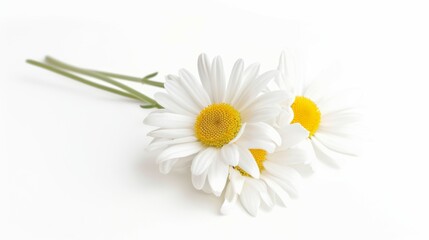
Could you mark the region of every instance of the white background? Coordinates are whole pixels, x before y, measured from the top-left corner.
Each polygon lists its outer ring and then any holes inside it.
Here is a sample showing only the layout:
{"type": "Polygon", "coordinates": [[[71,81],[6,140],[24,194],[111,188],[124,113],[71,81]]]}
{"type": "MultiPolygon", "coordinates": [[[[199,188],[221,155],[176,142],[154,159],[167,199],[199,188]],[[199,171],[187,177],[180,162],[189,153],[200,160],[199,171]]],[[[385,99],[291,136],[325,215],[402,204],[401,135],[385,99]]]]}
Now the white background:
{"type": "MultiPolygon", "coordinates": [[[[428,239],[429,194],[428,119],[429,14],[425,1],[392,1],[372,0],[350,1],[190,1],[113,1],[1,0],[0,5],[0,239],[153,239],[158,238],[181,239],[226,239],[428,239]],[[287,48],[296,50],[306,58],[308,77],[333,64],[340,66],[342,80],[347,84],[360,87],[364,92],[366,137],[364,155],[358,160],[350,162],[340,171],[319,166],[315,175],[305,180],[299,199],[292,201],[288,208],[275,208],[270,212],[262,211],[255,219],[239,210],[228,216],[219,215],[221,200],[193,189],[187,173],[160,174],[154,162],[154,154],[144,150],[150,139],[144,135],[151,129],[141,123],[150,110],[141,110],[137,104],[23,63],[26,58],[40,59],[47,54],[78,65],[141,76],[154,71],[161,72],[157,80],[184,67],[196,73],[196,59],[200,52],[223,56],[225,65],[229,70],[234,60],[241,57],[248,63],[259,61],[266,70],[275,67],[280,51],[287,48]]],[[[140,91],[153,94],[154,89],[139,86],[140,91]]]]}

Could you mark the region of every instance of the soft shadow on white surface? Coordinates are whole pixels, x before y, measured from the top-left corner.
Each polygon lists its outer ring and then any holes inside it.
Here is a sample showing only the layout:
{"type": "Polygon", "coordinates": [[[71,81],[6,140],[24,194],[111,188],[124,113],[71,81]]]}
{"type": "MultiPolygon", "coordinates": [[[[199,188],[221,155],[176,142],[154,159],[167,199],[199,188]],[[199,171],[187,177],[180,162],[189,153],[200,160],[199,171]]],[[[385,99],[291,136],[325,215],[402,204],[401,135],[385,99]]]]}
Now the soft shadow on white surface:
{"type": "MultiPolygon", "coordinates": [[[[203,213],[201,214],[219,215],[219,210],[221,199],[193,188],[191,181],[191,177],[188,169],[182,169],[174,171],[167,175],[161,174],[155,161],[158,152],[144,152],[138,163],[135,166],[135,173],[137,187],[147,194],[153,195],[166,194],[166,192],[174,198],[174,201],[168,200],[167,203],[171,202],[175,208],[187,209],[192,208],[196,211],[203,213]]],[[[161,208],[163,206],[157,206],[161,208]]]]}

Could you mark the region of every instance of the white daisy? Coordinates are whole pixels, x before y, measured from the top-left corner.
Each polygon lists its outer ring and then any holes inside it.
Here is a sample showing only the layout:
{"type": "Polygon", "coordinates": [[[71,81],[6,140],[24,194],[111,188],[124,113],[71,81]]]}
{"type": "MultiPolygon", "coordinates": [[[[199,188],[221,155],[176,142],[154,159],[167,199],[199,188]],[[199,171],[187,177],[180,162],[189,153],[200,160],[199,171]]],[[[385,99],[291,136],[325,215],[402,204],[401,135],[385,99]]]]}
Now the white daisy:
{"type": "Polygon", "coordinates": [[[285,99],[284,91],[277,91],[266,93],[261,93],[268,83],[278,75],[278,70],[269,71],[259,75],[259,64],[254,64],[245,69],[241,59],[236,62],[232,70],[229,81],[226,81],[221,57],[216,57],[211,64],[206,54],[201,54],[198,60],[199,81],[191,73],[184,69],[179,71],[179,76],[168,75],[165,85],[166,93],[157,93],[154,99],[166,109],[153,112],[145,119],[145,123],[159,128],[149,133],[155,139],[148,148],[153,149],[159,148],[163,149],[157,159],[161,172],[168,173],[177,162],[187,162],[191,164],[192,180],[194,187],[201,190],[207,181],[211,191],[218,197],[223,190],[228,176],[229,166],[238,166],[257,179],[260,173],[249,149],[257,147],[266,149],[267,152],[273,152],[277,145],[281,144],[281,138],[275,129],[268,124],[274,120],[281,111],[280,103],[285,99]]]}
{"type": "MultiPolygon", "coordinates": [[[[276,82],[280,88],[288,92],[292,98],[284,103],[285,116],[293,116],[288,119],[286,117],[282,119],[283,123],[299,123],[309,131],[307,144],[311,144],[318,159],[327,164],[334,167],[338,167],[340,162],[349,157],[357,156],[359,149],[358,145],[356,141],[356,136],[353,132],[355,125],[360,119],[360,115],[355,106],[348,105],[350,102],[350,92],[343,92],[331,95],[330,88],[332,84],[332,76],[328,76],[329,81],[318,79],[314,79],[310,84],[306,84],[303,78],[298,77],[294,63],[294,59],[289,55],[282,52],[280,59],[278,68],[280,75],[276,82]],[[288,114],[293,111],[293,115],[288,114]]],[[[322,75],[318,78],[326,77],[322,75]]]]}
{"type": "Polygon", "coordinates": [[[220,211],[224,214],[228,213],[238,198],[242,205],[247,212],[255,217],[262,201],[269,209],[277,203],[280,205],[285,206],[290,196],[295,197],[297,194],[296,186],[301,177],[297,170],[303,165],[307,165],[310,158],[307,151],[295,145],[305,140],[308,136],[309,132],[299,124],[292,124],[284,127],[280,133],[282,137],[282,145],[276,149],[272,154],[262,149],[250,149],[252,154],[261,174],[259,179],[254,178],[238,166],[230,168],[229,182],[225,192],[225,199],[220,211]]]}

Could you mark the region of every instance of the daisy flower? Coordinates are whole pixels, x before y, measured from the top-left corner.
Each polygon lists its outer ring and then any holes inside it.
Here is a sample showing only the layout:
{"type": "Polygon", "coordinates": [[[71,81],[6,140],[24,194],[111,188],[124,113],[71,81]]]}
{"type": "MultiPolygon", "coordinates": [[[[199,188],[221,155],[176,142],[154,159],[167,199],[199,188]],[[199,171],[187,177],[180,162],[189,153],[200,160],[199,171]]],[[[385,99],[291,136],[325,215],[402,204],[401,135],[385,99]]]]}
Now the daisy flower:
{"type": "MultiPolygon", "coordinates": [[[[309,133],[307,142],[312,145],[315,154],[318,159],[327,164],[334,167],[338,167],[341,161],[349,157],[357,156],[359,150],[357,146],[356,137],[352,132],[354,125],[359,122],[360,116],[355,107],[348,105],[350,98],[350,92],[343,92],[330,95],[330,91],[331,81],[321,80],[323,81],[313,80],[310,84],[306,84],[303,78],[299,78],[294,65],[294,59],[282,52],[279,63],[278,68],[280,75],[276,80],[278,87],[286,91],[292,98],[285,102],[284,107],[284,111],[289,118],[286,117],[281,120],[285,123],[288,122],[301,124],[309,133]],[[291,111],[294,114],[290,115],[291,111]]],[[[330,79],[334,76],[327,76],[330,79]]]]}
{"type": "Polygon", "coordinates": [[[290,197],[298,196],[296,186],[301,177],[298,171],[300,166],[308,164],[308,160],[311,159],[308,155],[308,151],[295,145],[305,140],[308,136],[309,132],[299,124],[288,125],[281,129],[282,145],[277,148],[274,152],[270,153],[262,149],[250,149],[256,163],[257,163],[260,173],[260,179],[256,179],[238,166],[230,168],[229,182],[225,192],[225,199],[221,209],[221,213],[227,214],[238,199],[240,200],[241,204],[250,215],[255,216],[262,202],[269,208],[273,207],[276,203],[280,205],[285,206],[290,197]]]}
{"type": "Polygon", "coordinates": [[[199,80],[186,70],[180,70],[178,76],[168,75],[165,85],[166,93],[157,93],[155,97],[156,101],[165,108],[151,113],[145,120],[146,124],[154,126],[159,128],[147,134],[155,139],[150,145],[149,149],[163,149],[156,159],[162,173],[167,173],[177,164],[189,163],[191,167],[193,185],[198,189],[202,189],[207,183],[210,191],[219,196],[224,189],[228,176],[230,166],[238,166],[255,178],[259,178],[260,172],[257,164],[254,160],[250,149],[258,147],[264,149],[268,152],[273,152],[281,142],[279,134],[269,123],[273,122],[281,111],[280,103],[285,99],[284,91],[278,91],[262,93],[268,83],[278,75],[278,70],[272,70],[259,75],[259,64],[250,65],[245,70],[243,60],[238,60],[234,65],[228,82],[225,78],[224,70],[221,58],[217,56],[211,64],[206,54],[201,54],[198,60],[199,80]]]}

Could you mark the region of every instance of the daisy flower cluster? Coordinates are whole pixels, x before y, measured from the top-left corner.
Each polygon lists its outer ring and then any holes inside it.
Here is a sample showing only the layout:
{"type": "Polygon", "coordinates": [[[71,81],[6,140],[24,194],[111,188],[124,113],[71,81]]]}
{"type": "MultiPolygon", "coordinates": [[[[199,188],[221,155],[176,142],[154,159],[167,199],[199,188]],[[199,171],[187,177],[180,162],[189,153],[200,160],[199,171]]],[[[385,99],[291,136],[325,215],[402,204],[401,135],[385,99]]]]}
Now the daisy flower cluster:
{"type": "Polygon", "coordinates": [[[49,57],[45,58],[45,63],[29,60],[27,62],[97,88],[140,101],[143,108],[157,108],[144,119],[145,124],[156,128],[147,134],[154,139],[147,148],[151,151],[159,151],[156,161],[161,172],[166,174],[179,167],[187,166],[193,186],[197,189],[224,198],[220,212],[226,214],[239,202],[250,215],[256,216],[261,205],[271,208],[276,205],[286,206],[291,197],[296,197],[299,183],[302,176],[302,169],[310,165],[315,158],[331,166],[338,166],[338,162],[358,154],[353,142],[354,136],[350,131],[359,120],[359,115],[353,107],[333,103],[342,101],[337,97],[332,97],[324,91],[325,83],[316,80],[307,85],[304,80],[297,77],[289,55],[282,53],[277,69],[261,72],[259,63],[245,66],[243,59],[236,60],[229,75],[225,73],[222,60],[219,56],[211,60],[204,53],[198,57],[198,76],[184,69],[180,70],[177,75],[168,75],[164,84],[150,80],[157,74],[151,74],[143,78],[138,78],[117,74],[74,67],[49,57]],[[163,88],[166,90],[156,93],[153,99],[113,79],[114,78],[139,82],[163,88]],[[76,74],[92,77],[114,86],[113,88],[90,81],[76,74]]]}
{"type": "Polygon", "coordinates": [[[178,75],[168,75],[165,85],[166,93],[156,93],[155,99],[164,109],[153,112],[145,119],[145,123],[159,128],[149,133],[153,140],[148,149],[162,149],[157,159],[161,172],[168,173],[179,163],[189,164],[193,186],[220,197],[224,192],[224,202],[221,209],[221,213],[227,213],[238,199],[248,213],[255,216],[262,203],[270,208],[276,204],[285,205],[289,198],[297,195],[297,183],[300,179],[300,168],[311,163],[313,156],[332,165],[336,165],[336,159],[355,155],[354,149],[344,144],[350,138],[344,130],[358,119],[352,108],[338,109],[329,106],[328,102],[332,100],[319,91],[318,83],[306,86],[294,76],[286,58],[286,54],[282,53],[278,69],[260,73],[259,63],[245,67],[243,60],[237,60],[228,78],[225,73],[221,58],[217,57],[212,61],[203,53],[198,60],[198,78],[183,68],[178,75]],[[275,82],[275,86],[267,91],[269,82],[275,82]]]}

